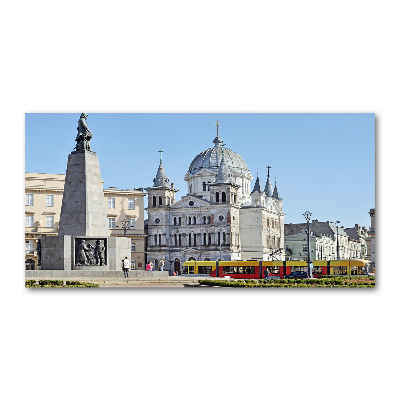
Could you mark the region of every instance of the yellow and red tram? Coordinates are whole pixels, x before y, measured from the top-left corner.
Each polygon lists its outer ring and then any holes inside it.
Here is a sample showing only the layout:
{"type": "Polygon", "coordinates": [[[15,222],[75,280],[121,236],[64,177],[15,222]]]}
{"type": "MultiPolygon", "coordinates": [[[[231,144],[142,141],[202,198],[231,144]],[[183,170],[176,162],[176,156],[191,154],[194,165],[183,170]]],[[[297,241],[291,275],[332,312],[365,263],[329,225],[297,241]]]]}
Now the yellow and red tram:
{"type": "MultiPolygon", "coordinates": [[[[188,261],[183,263],[183,274],[198,274],[209,275],[215,277],[223,277],[227,276],[237,279],[260,279],[264,278],[266,269],[270,278],[282,278],[287,275],[293,272],[302,271],[308,272],[308,265],[307,261],[255,261],[188,261]]],[[[369,261],[365,260],[333,260],[329,261],[315,260],[313,263],[313,277],[331,276],[366,275],[369,261]]]]}

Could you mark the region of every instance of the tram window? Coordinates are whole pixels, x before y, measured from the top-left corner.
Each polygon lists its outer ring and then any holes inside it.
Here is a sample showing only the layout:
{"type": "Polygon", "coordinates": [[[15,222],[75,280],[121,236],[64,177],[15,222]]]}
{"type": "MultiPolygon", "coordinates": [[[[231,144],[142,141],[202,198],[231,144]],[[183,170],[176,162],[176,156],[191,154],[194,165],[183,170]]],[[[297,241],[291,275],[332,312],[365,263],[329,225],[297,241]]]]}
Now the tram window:
{"type": "Polygon", "coordinates": [[[313,274],[321,274],[322,272],[322,268],[318,266],[317,267],[313,267],[312,272],[313,270],[313,274]]]}
{"type": "Polygon", "coordinates": [[[271,274],[279,274],[280,270],[279,272],[279,266],[271,266],[273,267],[269,267],[265,268],[268,269],[270,275],[271,274]]]}
{"type": "Polygon", "coordinates": [[[187,266],[183,266],[183,274],[187,274],[188,272],[188,267],[187,266]]]}
{"type": "Polygon", "coordinates": [[[189,274],[194,274],[194,266],[189,266],[189,274]]]}
{"type": "Polygon", "coordinates": [[[212,270],[212,267],[210,266],[199,266],[198,269],[198,273],[201,274],[211,274],[212,270]]]}
{"type": "Polygon", "coordinates": [[[255,267],[247,266],[229,266],[225,267],[224,265],[223,270],[223,274],[255,274],[255,267]]]}

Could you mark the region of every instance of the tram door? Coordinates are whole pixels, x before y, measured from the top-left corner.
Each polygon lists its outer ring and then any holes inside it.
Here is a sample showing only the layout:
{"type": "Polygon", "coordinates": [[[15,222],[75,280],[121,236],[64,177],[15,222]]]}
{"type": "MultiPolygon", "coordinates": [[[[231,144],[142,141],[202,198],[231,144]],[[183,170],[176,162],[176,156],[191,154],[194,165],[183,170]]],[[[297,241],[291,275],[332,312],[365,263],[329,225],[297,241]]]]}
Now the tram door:
{"type": "Polygon", "coordinates": [[[175,272],[179,272],[180,274],[180,261],[177,257],[174,262],[174,270],[175,272]]]}

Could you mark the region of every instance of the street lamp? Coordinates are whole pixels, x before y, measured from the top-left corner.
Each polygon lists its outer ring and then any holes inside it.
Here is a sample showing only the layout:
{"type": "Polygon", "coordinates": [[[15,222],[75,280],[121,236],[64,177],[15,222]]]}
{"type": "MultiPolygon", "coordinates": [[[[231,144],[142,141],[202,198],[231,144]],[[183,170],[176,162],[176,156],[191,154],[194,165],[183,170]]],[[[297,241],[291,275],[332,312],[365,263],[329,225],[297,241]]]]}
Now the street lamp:
{"type": "Polygon", "coordinates": [[[336,225],[337,235],[337,260],[340,260],[340,252],[339,239],[338,230],[339,226],[337,225],[341,222],[340,221],[337,221],[333,222],[329,222],[336,225]]]}
{"type": "Polygon", "coordinates": [[[302,215],[306,218],[307,222],[307,249],[308,251],[307,260],[309,268],[309,275],[311,279],[312,277],[312,270],[313,266],[311,258],[310,241],[310,221],[312,213],[308,211],[307,211],[302,215]]]}
{"type": "MultiPolygon", "coordinates": [[[[130,220],[126,218],[121,221],[122,227],[123,230],[124,228],[124,237],[126,237],[126,233],[127,229],[130,229],[129,224],[130,224],[130,220]]],[[[116,227],[120,228],[119,227],[118,224],[116,227]]]]}

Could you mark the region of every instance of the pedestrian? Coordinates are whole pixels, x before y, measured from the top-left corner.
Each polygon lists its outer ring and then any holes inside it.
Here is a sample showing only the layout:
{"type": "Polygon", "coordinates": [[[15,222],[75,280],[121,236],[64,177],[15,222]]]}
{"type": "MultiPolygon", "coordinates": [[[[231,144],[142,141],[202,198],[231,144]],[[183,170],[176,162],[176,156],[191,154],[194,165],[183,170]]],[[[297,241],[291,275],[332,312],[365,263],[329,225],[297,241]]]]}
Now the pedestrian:
{"type": "Polygon", "coordinates": [[[264,279],[267,280],[269,279],[269,275],[268,268],[266,268],[264,273],[265,277],[264,279]]]}
{"type": "Polygon", "coordinates": [[[124,276],[125,278],[129,278],[130,261],[129,260],[127,256],[126,256],[124,260],[123,261],[123,266],[124,276]]]}
{"type": "Polygon", "coordinates": [[[146,271],[152,270],[151,269],[151,265],[149,261],[146,265],[146,271]]]}
{"type": "Polygon", "coordinates": [[[160,260],[160,271],[164,271],[165,260],[164,262],[164,260],[160,260]]]}

